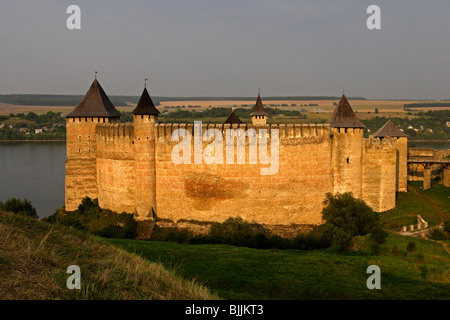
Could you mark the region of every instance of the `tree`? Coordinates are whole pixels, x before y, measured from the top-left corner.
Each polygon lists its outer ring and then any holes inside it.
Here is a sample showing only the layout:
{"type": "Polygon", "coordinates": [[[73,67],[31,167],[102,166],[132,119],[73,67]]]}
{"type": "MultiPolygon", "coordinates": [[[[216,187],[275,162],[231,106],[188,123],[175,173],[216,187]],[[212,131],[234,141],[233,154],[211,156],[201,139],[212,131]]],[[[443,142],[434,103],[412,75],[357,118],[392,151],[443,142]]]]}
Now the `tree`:
{"type": "Polygon", "coordinates": [[[0,209],[4,211],[11,212],[22,215],[27,216],[29,216],[33,218],[38,218],[38,216],[35,208],[28,199],[25,198],[23,201],[19,199],[13,198],[7,200],[4,204],[0,202],[0,209]]]}
{"type": "Polygon", "coordinates": [[[359,199],[355,199],[351,193],[347,193],[332,195],[331,193],[327,193],[324,203],[325,206],[322,212],[322,216],[325,221],[344,231],[353,236],[360,235],[364,235],[370,232],[374,227],[378,226],[378,220],[373,210],[363,201],[359,199]]]}

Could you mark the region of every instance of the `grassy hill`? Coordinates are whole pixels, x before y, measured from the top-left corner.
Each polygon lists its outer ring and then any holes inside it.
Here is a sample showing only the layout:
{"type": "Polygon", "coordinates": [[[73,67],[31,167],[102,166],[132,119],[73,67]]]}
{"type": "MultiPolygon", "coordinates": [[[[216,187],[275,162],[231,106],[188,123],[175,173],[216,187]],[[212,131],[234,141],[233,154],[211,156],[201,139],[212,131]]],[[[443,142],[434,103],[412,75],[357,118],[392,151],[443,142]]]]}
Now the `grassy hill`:
{"type": "Polygon", "coordinates": [[[18,300],[31,299],[35,300],[48,299],[218,299],[205,288],[192,281],[187,281],[176,275],[159,264],[147,260],[107,244],[100,238],[59,225],[54,225],[31,218],[15,214],[0,212],[0,299],[13,299],[18,300]],[[78,265],[81,270],[81,290],[69,290],[66,286],[67,278],[71,275],[66,272],[68,265],[78,265]]]}
{"type": "Polygon", "coordinates": [[[423,181],[408,181],[408,192],[398,194],[396,207],[381,214],[380,218],[385,228],[389,229],[393,229],[413,224],[417,224],[417,215],[421,215],[429,224],[430,227],[441,224],[446,219],[450,219],[450,195],[449,188],[444,186],[433,180],[431,189],[423,190],[423,181]]]}
{"type": "Polygon", "coordinates": [[[441,243],[389,233],[386,244],[381,245],[380,255],[371,255],[370,250],[370,242],[368,237],[360,237],[356,239],[353,251],[343,254],[337,253],[330,249],[309,251],[291,250],[268,250],[222,245],[186,245],[168,242],[113,239],[107,241],[131,252],[135,252],[150,261],[160,262],[169,267],[176,267],[178,274],[187,278],[195,278],[206,285],[224,299],[388,299],[450,299],[450,255],[441,243]],[[381,290],[369,290],[366,285],[367,277],[366,270],[369,265],[378,265],[381,270],[381,290]],[[410,253],[406,250],[409,241],[415,242],[416,250],[410,253]]]}

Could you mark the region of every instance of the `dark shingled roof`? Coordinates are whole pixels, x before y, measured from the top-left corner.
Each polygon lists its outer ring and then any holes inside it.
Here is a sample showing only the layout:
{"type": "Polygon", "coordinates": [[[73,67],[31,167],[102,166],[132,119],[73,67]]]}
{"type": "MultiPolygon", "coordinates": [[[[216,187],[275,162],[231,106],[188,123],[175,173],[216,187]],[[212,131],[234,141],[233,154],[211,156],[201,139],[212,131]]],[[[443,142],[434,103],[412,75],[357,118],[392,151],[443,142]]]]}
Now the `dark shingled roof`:
{"type": "Polygon", "coordinates": [[[73,111],[65,117],[107,117],[120,117],[120,113],[114,106],[102,88],[96,78],[83,99],[76,107],[73,111]]]}
{"type": "Polygon", "coordinates": [[[234,111],[233,110],[229,117],[225,120],[224,124],[243,124],[243,123],[236,115],[234,111]]]}
{"type": "Polygon", "coordinates": [[[148,92],[146,88],[144,88],[144,90],[141,96],[136,108],[132,111],[132,114],[137,115],[157,115],[160,113],[154,105],[148,92]]]}
{"type": "Polygon", "coordinates": [[[388,137],[407,137],[407,135],[403,132],[390,120],[374,134],[374,137],[381,137],[379,138],[388,137]]]}
{"type": "Polygon", "coordinates": [[[338,105],[335,109],[330,119],[326,123],[330,124],[331,127],[350,128],[363,128],[366,126],[358,120],[349,103],[345,95],[342,95],[341,99],[338,105]]]}
{"type": "Polygon", "coordinates": [[[264,109],[261,98],[259,92],[258,95],[256,103],[253,112],[249,115],[254,116],[268,116],[268,115],[264,110],[264,109]]]}

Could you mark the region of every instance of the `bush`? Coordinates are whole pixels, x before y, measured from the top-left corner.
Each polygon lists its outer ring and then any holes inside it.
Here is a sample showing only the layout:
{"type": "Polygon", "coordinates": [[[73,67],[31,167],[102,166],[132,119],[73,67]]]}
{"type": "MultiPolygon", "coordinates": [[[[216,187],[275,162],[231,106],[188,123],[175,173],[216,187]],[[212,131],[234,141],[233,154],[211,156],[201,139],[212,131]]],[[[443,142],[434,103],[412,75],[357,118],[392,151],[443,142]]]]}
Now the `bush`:
{"type": "Polygon", "coordinates": [[[210,237],[218,242],[239,246],[254,246],[254,241],[256,233],[251,224],[245,221],[240,217],[233,218],[229,218],[222,223],[212,223],[210,230],[210,237]]]}
{"type": "Polygon", "coordinates": [[[13,198],[6,200],[4,204],[0,201],[0,209],[4,211],[11,212],[18,214],[35,218],[39,218],[37,214],[36,210],[34,206],[32,206],[31,201],[30,201],[25,198],[23,201],[19,199],[13,198]]]}
{"type": "Polygon", "coordinates": [[[430,239],[437,240],[447,240],[449,239],[448,234],[444,231],[440,229],[437,228],[430,231],[428,236],[430,239]]]}
{"type": "Polygon", "coordinates": [[[386,238],[388,237],[388,234],[383,228],[379,227],[375,227],[372,231],[370,237],[370,238],[378,244],[382,244],[386,242],[386,238]]]}
{"type": "Polygon", "coordinates": [[[71,212],[67,212],[64,207],[56,211],[53,215],[42,220],[52,223],[58,223],[86,231],[99,236],[110,238],[125,238],[132,239],[137,236],[137,223],[134,219],[133,215],[125,212],[119,213],[106,209],[102,209],[98,204],[98,199],[93,200],[86,196],[82,201],[77,210],[71,212]]]}
{"type": "Polygon", "coordinates": [[[406,248],[409,253],[410,251],[410,253],[415,251],[416,250],[416,246],[415,242],[411,241],[409,241],[406,248]]]}
{"type": "Polygon", "coordinates": [[[152,233],[151,237],[153,240],[168,241],[169,241],[186,244],[191,243],[193,238],[194,238],[193,235],[192,231],[189,231],[185,229],[180,229],[168,227],[164,228],[162,228],[156,225],[152,233]]]}
{"type": "Polygon", "coordinates": [[[346,233],[352,236],[360,235],[364,235],[370,232],[374,227],[378,226],[378,222],[377,217],[374,212],[364,201],[354,198],[351,193],[346,193],[333,195],[327,192],[324,204],[325,206],[322,212],[323,219],[329,223],[341,229],[346,233]]]}
{"type": "Polygon", "coordinates": [[[447,221],[444,221],[443,225],[443,229],[445,232],[450,233],[450,220],[445,220],[447,221]]]}
{"type": "Polygon", "coordinates": [[[380,247],[378,243],[371,243],[369,249],[371,255],[379,255],[381,250],[380,251],[380,247]]]}
{"type": "Polygon", "coordinates": [[[344,230],[340,228],[336,228],[334,232],[333,238],[332,241],[333,246],[336,246],[341,252],[345,251],[351,246],[352,242],[353,236],[344,230]]]}

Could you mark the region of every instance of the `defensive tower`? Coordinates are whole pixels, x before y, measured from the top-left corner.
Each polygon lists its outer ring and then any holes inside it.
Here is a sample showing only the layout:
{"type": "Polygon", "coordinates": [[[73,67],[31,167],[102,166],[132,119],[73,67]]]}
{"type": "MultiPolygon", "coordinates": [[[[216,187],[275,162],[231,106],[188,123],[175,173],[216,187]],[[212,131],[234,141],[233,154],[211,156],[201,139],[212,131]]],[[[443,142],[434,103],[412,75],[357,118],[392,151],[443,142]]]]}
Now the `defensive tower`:
{"type": "Polygon", "coordinates": [[[331,117],[327,123],[330,124],[332,137],[332,169],[333,189],[334,193],[352,192],[355,197],[362,198],[362,165],[363,143],[363,128],[366,126],[358,120],[349,103],[345,95],[343,94],[338,105],[335,109],[331,117]]]}
{"type": "Polygon", "coordinates": [[[255,125],[261,126],[266,125],[268,115],[265,111],[262,102],[260,94],[258,91],[258,95],[257,100],[252,113],[250,114],[252,118],[252,124],[255,125]]]}
{"type": "Polygon", "coordinates": [[[120,114],[111,102],[96,78],[95,79],[83,99],[76,107],[73,111],[66,116],[67,153],[66,164],[65,187],[65,202],[67,211],[76,210],[84,197],[97,198],[96,144],[96,137],[95,130],[97,123],[113,123],[120,122],[120,114]]]}
{"type": "Polygon", "coordinates": [[[396,187],[397,191],[403,192],[407,192],[407,135],[403,132],[390,120],[386,124],[377,131],[374,135],[375,138],[380,138],[381,141],[384,138],[389,137],[397,139],[396,146],[397,144],[397,176],[396,187]]]}
{"type": "MultiPolygon", "coordinates": [[[[151,220],[156,217],[156,181],[155,136],[155,126],[158,122],[158,114],[160,113],[155,107],[146,87],[145,87],[136,108],[132,111],[134,124],[134,140],[135,162],[135,171],[136,181],[135,185],[136,199],[136,206],[135,217],[138,222],[151,220]]],[[[139,232],[144,239],[146,236],[139,232]]]]}

